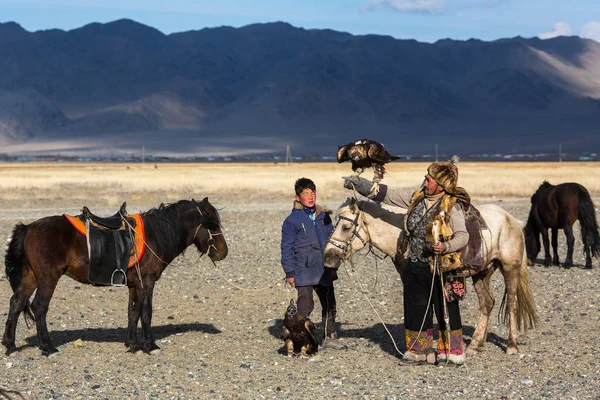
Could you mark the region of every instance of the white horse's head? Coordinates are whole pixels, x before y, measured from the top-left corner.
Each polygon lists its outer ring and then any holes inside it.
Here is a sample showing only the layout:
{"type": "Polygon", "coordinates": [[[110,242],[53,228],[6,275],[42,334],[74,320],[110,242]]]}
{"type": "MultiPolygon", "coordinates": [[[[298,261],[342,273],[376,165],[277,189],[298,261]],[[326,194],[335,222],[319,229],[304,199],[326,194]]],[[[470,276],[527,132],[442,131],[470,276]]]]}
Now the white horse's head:
{"type": "Polygon", "coordinates": [[[324,251],[324,263],[327,268],[338,268],[343,260],[350,259],[354,253],[365,247],[370,241],[369,233],[366,227],[366,224],[356,199],[352,198],[348,198],[337,210],[336,218],[337,222],[334,230],[328,241],[324,251]]]}

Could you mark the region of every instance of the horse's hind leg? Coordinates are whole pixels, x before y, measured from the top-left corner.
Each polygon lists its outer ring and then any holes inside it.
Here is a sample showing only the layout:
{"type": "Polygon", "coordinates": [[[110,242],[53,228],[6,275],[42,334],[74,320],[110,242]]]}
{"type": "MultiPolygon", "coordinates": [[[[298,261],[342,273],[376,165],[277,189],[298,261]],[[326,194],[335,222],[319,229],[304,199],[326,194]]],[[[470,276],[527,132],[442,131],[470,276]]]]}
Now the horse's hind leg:
{"type": "Polygon", "coordinates": [[[559,265],[558,246],[558,228],[551,228],[552,240],[551,244],[552,242],[553,255],[552,264],[557,266],[559,265]]]}
{"type": "Polygon", "coordinates": [[[489,322],[491,314],[495,301],[492,294],[491,287],[491,277],[497,266],[493,265],[473,277],[473,283],[479,302],[479,309],[480,313],[477,325],[472,337],[472,340],[467,349],[468,353],[472,353],[482,351],[487,337],[489,322]]]}
{"type": "MultiPolygon", "coordinates": [[[[521,266],[518,264],[505,264],[501,270],[504,277],[505,285],[505,292],[503,302],[503,306],[506,307],[504,315],[508,314],[508,341],[506,350],[506,354],[518,354],[518,349],[517,343],[518,335],[518,323],[517,319],[518,305],[517,293],[520,276],[520,268],[526,268],[526,266],[521,266]]],[[[504,318],[505,324],[506,322],[506,318],[504,318]]]]}
{"type": "Polygon", "coordinates": [[[564,229],[565,234],[567,243],[567,254],[564,265],[564,268],[569,268],[573,266],[573,255],[575,238],[574,237],[573,230],[572,226],[567,224],[564,229]]]}
{"type": "Polygon", "coordinates": [[[6,323],[5,331],[3,336],[2,343],[6,348],[6,355],[10,354],[16,350],[15,340],[16,334],[16,329],[19,315],[25,310],[28,300],[35,290],[36,286],[35,277],[33,273],[29,273],[28,276],[24,277],[20,286],[10,299],[10,307],[6,323]]]}

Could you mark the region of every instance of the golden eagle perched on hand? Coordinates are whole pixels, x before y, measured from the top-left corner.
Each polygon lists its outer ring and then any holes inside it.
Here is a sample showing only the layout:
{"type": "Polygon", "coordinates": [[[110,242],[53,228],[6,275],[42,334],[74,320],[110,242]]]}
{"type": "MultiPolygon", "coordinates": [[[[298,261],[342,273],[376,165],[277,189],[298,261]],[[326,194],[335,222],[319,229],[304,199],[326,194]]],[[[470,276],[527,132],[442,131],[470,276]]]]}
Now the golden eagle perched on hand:
{"type": "Polygon", "coordinates": [[[285,314],[282,328],[281,337],[284,341],[288,356],[297,355],[304,357],[318,352],[318,343],[316,338],[314,325],[310,319],[303,317],[297,313],[297,309],[292,298],[285,314]]]}
{"type": "Polygon", "coordinates": [[[339,147],[337,154],[337,161],[341,163],[350,159],[352,165],[352,169],[358,177],[366,168],[372,167],[374,170],[374,176],[373,181],[378,182],[382,179],[385,172],[384,164],[399,159],[400,157],[390,155],[386,150],[383,144],[367,139],[361,139],[339,147]]]}

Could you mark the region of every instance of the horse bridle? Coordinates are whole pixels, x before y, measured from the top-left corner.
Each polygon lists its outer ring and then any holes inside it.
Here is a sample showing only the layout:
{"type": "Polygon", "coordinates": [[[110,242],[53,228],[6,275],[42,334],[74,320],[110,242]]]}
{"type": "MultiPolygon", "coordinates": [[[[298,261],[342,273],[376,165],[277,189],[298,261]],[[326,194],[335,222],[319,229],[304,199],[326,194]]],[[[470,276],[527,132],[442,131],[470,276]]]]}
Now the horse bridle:
{"type": "MultiPolygon", "coordinates": [[[[207,251],[206,253],[208,254],[211,248],[215,250],[218,254],[219,250],[215,247],[215,241],[214,236],[223,235],[223,232],[216,233],[212,233],[210,229],[205,227],[203,228],[207,230],[209,237],[206,242],[207,246],[207,251]]],[[[193,237],[193,241],[194,241],[196,237],[199,230],[204,226],[201,222],[198,227],[196,229],[193,237]]],[[[203,214],[200,209],[196,206],[196,209],[203,218],[203,214]]]]}
{"type": "Polygon", "coordinates": [[[345,220],[351,222],[354,228],[350,237],[346,242],[333,238],[333,234],[328,240],[328,244],[329,243],[343,251],[343,257],[346,258],[352,243],[354,237],[358,238],[363,244],[365,247],[369,243],[361,236],[359,231],[360,227],[358,221],[360,215],[360,211],[353,220],[349,218],[341,215],[338,217],[338,221],[335,225],[334,232],[341,220],[345,220]]]}

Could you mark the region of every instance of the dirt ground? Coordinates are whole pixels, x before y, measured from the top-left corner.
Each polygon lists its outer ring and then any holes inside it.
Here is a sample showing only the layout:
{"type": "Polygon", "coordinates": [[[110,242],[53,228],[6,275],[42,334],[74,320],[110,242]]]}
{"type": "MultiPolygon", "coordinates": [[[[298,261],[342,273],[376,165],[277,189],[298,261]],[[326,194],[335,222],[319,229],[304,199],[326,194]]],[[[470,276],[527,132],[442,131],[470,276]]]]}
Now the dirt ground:
{"type": "MultiPolygon", "coordinates": [[[[355,271],[342,265],[336,287],[341,339],[348,347],[345,351],[325,350],[308,359],[290,358],[280,355],[279,325],[292,293],[284,288],[279,249],[281,223],[291,209],[291,198],[208,195],[220,211],[230,255],[215,267],[191,248],[167,267],[154,292],[153,332],[162,351],[158,356],[126,353],[124,345],[128,290],[120,288],[85,286],[64,276],[51,301],[48,320],[51,337],[60,352],[49,358],[41,356],[35,329],[28,329],[20,318],[17,334],[18,351],[10,356],[0,355],[0,386],[21,392],[25,398],[36,399],[176,399],[217,398],[274,399],[324,398],[383,399],[448,397],[453,398],[528,399],[543,398],[571,399],[600,398],[600,290],[600,260],[594,260],[594,268],[586,271],[578,227],[576,232],[575,267],[568,269],[537,264],[530,268],[530,280],[541,325],[537,329],[520,334],[520,355],[510,356],[504,353],[508,329],[494,317],[484,352],[469,357],[465,366],[408,366],[401,364],[393,341],[404,351],[401,281],[390,261],[361,253],[355,259],[355,271]],[[370,289],[366,295],[359,290],[359,283],[370,289]]],[[[15,222],[27,223],[46,215],[78,212],[83,204],[47,199],[5,202],[0,207],[0,239],[6,241],[15,222]]],[[[468,295],[461,305],[466,342],[477,324],[478,302],[470,283],[468,295]]],[[[494,200],[516,217],[525,220],[529,209],[528,198],[510,201],[494,200]]],[[[0,316],[6,318],[11,290],[2,267],[0,285],[0,316]]],[[[493,281],[497,312],[504,287],[499,271],[493,281]]],[[[106,215],[117,210],[91,200],[97,214],[106,215]]],[[[159,194],[145,204],[136,204],[133,213],[159,204],[159,194]]],[[[335,210],[342,202],[343,198],[331,198],[321,202],[335,210]]],[[[563,259],[567,248],[561,234],[559,253],[563,259]]],[[[313,316],[316,321],[321,310],[317,304],[313,316]]]]}

